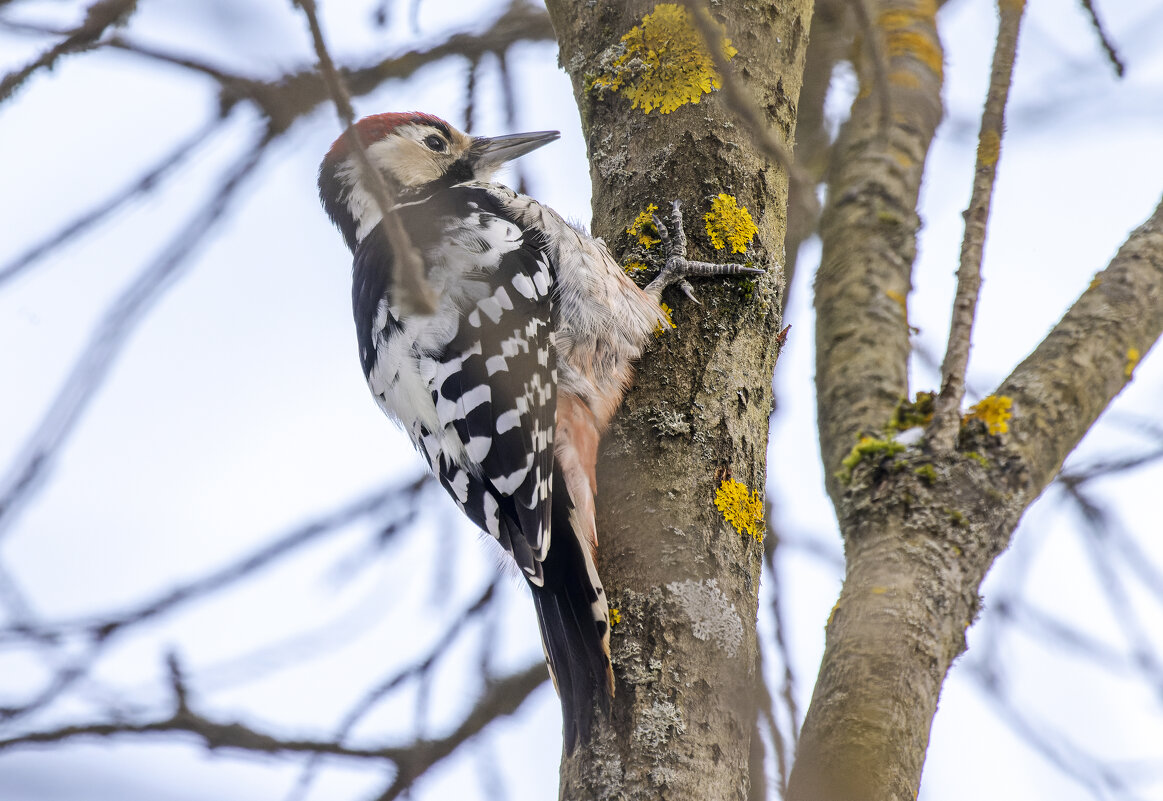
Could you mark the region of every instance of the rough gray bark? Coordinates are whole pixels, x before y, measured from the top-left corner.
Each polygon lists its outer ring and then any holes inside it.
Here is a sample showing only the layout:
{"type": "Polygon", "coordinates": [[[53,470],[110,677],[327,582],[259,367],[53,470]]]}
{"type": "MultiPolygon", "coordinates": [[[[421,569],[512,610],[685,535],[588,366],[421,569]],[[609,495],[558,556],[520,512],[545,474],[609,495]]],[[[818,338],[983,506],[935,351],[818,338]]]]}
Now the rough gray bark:
{"type": "MultiPolygon", "coordinates": [[[[571,75],[588,145],[593,186],[594,229],[619,255],[630,242],[624,230],[647,204],[683,200],[693,257],[713,261],[735,260],[709,247],[702,220],[712,198],[725,191],[749,209],[759,230],[748,257],[769,270],[762,280],[699,282],[700,307],[675,292],[669,298],[677,329],[660,337],[641,362],[635,383],[603,444],[598,497],[599,564],[611,602],[622,614],[611,641],[618,688],[610,720],[599,719],[593,740],[562,761],[562,799],[747,798],[752,734],[756,711],[756,609],[762,545],[728,525],[714,505],[715,491],[728,475],[760,491],[764,485],[768,419],[783,287],[781,270],[787,203],[786,174],[765,160],[716,94],[666,114],[637,110],[619,93],[596,94],[590,85],[616,51],[621,37],[655,8],[646,2],[555,0],[549,4],[565,67],[571,75]]],[[[717,15],[739,53],[732,62],[769,122],[785,142],[792,140],[811,3],[766,1],[717,15]]]]}
{"type": "MultiPolygon", "coordinates": [[[[909,327],[905,310],[920,223],[916,205],[929,146],[941,117],[941,50],[932,2],[873,3],[881,18],[890,13],[905,44],[889,62],[890,105],[894,116],[885,137],[880,131],[880,105],[870,90],[858,98],[832,152],[829,199],[819,226],[823,250],[815,284],[818,421],[829,492],[835,501],[839,489],[833,475],[861,432],[879,430],[908,390],[909,327]]],[[[865,61],[858,63],[862,87],[872,85],[872,66],[865,61]]]]}
{"type": "MultiPolygon", "coordinates": [[[[1014,404],[1007,430],[990,431],[981,420],[960,421],[952,452],[922,440],[906,447],[887,439],[895,409],[906,398],[909,345],[905,304],[915,257],[916,201],[925,156],[940,113],[941,51],[935,28],[935,4],[924,0],[882,0],[871,7],[875,27],[887,43],[892,125],[884,139],[876,135],[877,99],[862,91],[833,153],[830,204],[822,216],[823,259],[816,284],[818,401],[821,449],[845,547],[846,573],[842,592],[827,626],[826,647],[788,788],[788,801],[912,801],[917,795],[933,716],[948,668],[965,647],[964,631],[978,615],[978,590],[994,559],[1006,548],[1023,513],[1056,474],[1062,462],[1130,378],[1135,364],[1163,332],[1163,204],[1130,238],[1111,263],[1037,349],[995,392],[1014,404]],[[880,438],[854,450],[860,435],[880,438]]],[[[868,64],[862,64],[862,85],[870,86],[868,64]]]]}
{"type": "Polygon", "coordinates": [[[842,592],[827,627],[827,644],[786,797],[793,801],[880,799],[915,800],[933,717],[943,681],[953,660],[965,650],[964,632],[977,616],[979,586],[994,559],[1007,547],[1022,514],[1054,477],[1062,462],[1116,394],[1131,380],[1127,350],[1149,348],[1163,330],[1163,204],[1133,233],[1114,260],[1030,357],[1001,386],[998,394],[1013,398],[1015,412],[1007,435],[990,434],[979,420],[963,425],[955,452],[933,452],[923,442],[900,453],[869,454],[856,465],[836,508],[846,548],[846,575],[842,592]]]}

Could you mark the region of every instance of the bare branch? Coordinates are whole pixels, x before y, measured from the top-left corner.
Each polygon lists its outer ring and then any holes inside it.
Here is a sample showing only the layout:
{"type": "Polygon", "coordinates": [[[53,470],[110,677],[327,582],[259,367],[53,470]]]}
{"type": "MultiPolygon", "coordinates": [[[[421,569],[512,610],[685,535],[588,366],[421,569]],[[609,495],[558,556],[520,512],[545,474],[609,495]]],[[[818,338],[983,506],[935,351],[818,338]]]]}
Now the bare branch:
{"type": "Polygon", "coordinates": [[[480,62],[477,58],[469,61],[465,84],[465,106],[463,114],[465,132],[471,134],[475,127],[475,105],[477,90],[477,80],[480,66],[480,62]]]}
{"type": "MultiPolygon", "coordinates": [[[[792,668],[791,653],[784,635],[786,628],[783,618],[783,607],[778,579],[772,585],[773,642],[784,668],[779,695],[785,707],[788,719],[788,728],[792,754],[798,745],[799,721],[800,715],[795,696],[795,678],[792,668]]],[[[778,536],[773,536],[771,545],[765,548],[765,559],[768,563],[769,575],[776,577],[776,559],[777,549],[783,543],[778,536]]],[[[786,789],[786,773],[780,773],[786,789]]]]}
{"type": "Polygon", "coordinates": [[[1120,78],[1125,75],[1125,66],[1118,54],[1111,40],[1098,16],[1092,0],[1081,0],[1083,6],[1090,18],[1094,29],[1097,34],[1111,64],[1120,78]]]}
{"type": "Polygon", "coordinates": [[[39,488],[59,449],[73,429],[133,331],[151,306],[159,300],[207,237],[207,233],[221,220],[238,190],[257,167],[270,139],[264,134],[225,174],[220,187],[196,213],[149,267],[138,276],[107,308],[81,355],[34,432],[0,483],[0,539],[13,523],[19,510],[39,488]]]}
{"type": "MultiPolygon", "coordinates": [[[[344,742],[353,728],[385,698],[411,679],[429,674],[440,656],[446,653],[465,626],[483,612],[493,600],[498,581],[494,580],[484,591],[448,628],[438,642],[434,644],[426,656],[401,670],[394,671],[390,677],[365,693],[350,709],[333,732],[333,741],[344,742]]],[[[304,797],[319,765],[319,756],[312,756],[307,762],[288,800],[304,797]]]]}
{"type": "Polygon", "coordinates": [[[1082,631],[1029,604],[1013,598],[1005,597],[991,601],[990,614],[1019,627],[1031,636],[1039,639],[1065,653],[1075,655],[1109,671],[1126,673],[1135,671],[1135,667],[1127,657],[1105,642],[1082,631]]]}
{"type": "Polygon", "coordinates": [[[1112,792],[1120,794],[1126,801],[1146,801],[1145,797],[1133,792],[1128,781],[1123,778],[1127,773],[1097,759],[1065,737],[1058,734],[1048,725],[1021,711],[1021,704],[1009,695],[994,675],[980,665],[975,665],[966,672],[977,681],[994,712],[1020,738],[1062,773],[1083,785],[1097,798],[1108,798],[1112,792]]]}
{"type": "MultiPolygon", "coordinates": [[[[318,69],[289,72],[267,81],[235,74],[195,56],[159,48],[118,34],[94,43],[91,47],[111,47],[154,61],[184,68],[215,80],[220,86],[220,104],[225,111],[241,101],[252,102],[267,119],[269,130],[275,133],[283,132],[297,119],[310,113],[320,104],[331,98],[318,69]]],[[[482,31],[455,34],[427,49],[412,50],[358,67],[335,67],[352,96],[364,96],[376,90],[387,80],[410,77],[426,66],[451,57],[463,57],[473,62],[490,53],[501,54],[517,42],[554,41],[554,33],[545,10],[526,2],[513,2],[492,25],[482,31]]],[[[0,28],[23,33],[66,35],[70,31],[52,26],[0,20],[0,28]]]]}
{"type": "Polygon", "coordinates": [[[393,254],[392,280],[394,285],[393,297],[406,313],[430,314],[436,310],[436,298],[426,281],[423,262],[398,216],[392,213],[396,200],[383,176],[371,163],[364,149],[365,145],[355,127],[355,117],[349,94],[334,65],[325,43],[316,11],[314,0],[294,0],[307,17],[320,68],[327,90],[346,129],[343,134],[349,151],[356,161],[361,179],[371,192],[381,215],[380,225],[393,254]]]}
{"type": "Polygon", "coordinates": [[[140,623],[159,617],[179,607],[236,584],[302,547],[335,530],[360,518],[379,513],[387,504],[398,503],[405,511],[405,517],[416,509],[416,495],[435,480],[427,473],[407,484],[386,488],[356,500],[315,520],[300,525],[282,537],[220,570],[175,588],[160,596],[119,614],[106,614],[87,619],[57,622],[49,624],[17,623],[0,629],[0,644],[35,644],[53,647],[74,643],[77,636],[83,638],[81,648],[72,650],[54,670],[51,680],[33,696],[20,705],[0,708],[0,719],[12,720],[30,715],[44,708],[88,676],[98,657],[117,636],[140,623]]]}
{"type": "Polygon", "coordinates": [[[784,703],[789,719],[787,743],[775,717],[775,699],[766,687],[766,702],[760,706],[767,720],[776,760],[779,797],[783,797],[786,793],[791,760],[798,738],[798,714],[794,698],[794,677],[791,670],[790,655],[783,633],[782,610],[779,579],[776,572],[776,552],[779,545],[779,536],[771,527],[772,514],[769,509],[766,519],[769,521],[767,535],[764,540],[764,558],[768,575],[771,579],[772,600],[770,605],[773,616],[773,633],[772,640],[784,669],[783,679],[779,694],[780,700],[784,703]]]}
{"type": "MultiPolygon", "coordinates": [[[[176,587],[160,596],[121,613],[110,615],[97,615],[85,620],[66,621],[38,628],[43,636],[59,637],[72,633],[86,633],[98,640],[105,640],[121,630],[172,611],[180,606],[231,586],[304,546],[337,529],[361,518],[376,514],[393,502],[411,506],[417,495],[434,482],[432,475],[426,472],[402,485],[379,489],[315,519],[298,525],[289,532],[220,570],[176,587]]],[[[0,627],[0,642],[28,637],[26,626],[0,627]]]]}
{"type": "Polygon", "coordinates": [[[104,644],[99,641],[90,641],[78,653],[70,655],[64,662],[54,667],[54,671],[49,681],[32,698],[17,706],[0,707],[0,721],[8,722],[28,716],[43,709],[75,685],[88,674],[104,644]]]}
{"type": "MultiPolygon", "coordinates": [[[[830,156],[831,132],[825,118],[825,102],[829,94],[836,65],[844,60],[851,49],[852,27],[847,0],[818,0],[813,7],[810,31],[810,44],[806,53],[803,83],[797,105],[795,157],[798,164],[813,177],[813,188],[823,179],[830,156]]],[[[789,203],[785,247],[785,273],[788,287],[793,283],[801,245],[817,230],[820,208],[807,209],[798,203],[789,203]]],[[[782,296],[784,303],[790,295],[789,291],[782,296]]]]}
{"type": "Polygon", "coordinates": [[[52,68],[62,56],[88,49],[112,26],[123,24],[136,8],[136,0],[96,0],[88,8],[84,19],[80,25],[68,33],[63,40],[49,49],[27,66],[7,74],[0,82],[0,103],[10,97],[15,90],[37,71],[52,68]]]}
{"type": "Polygon", "coordinates": [[[194,150],[224,124],[226,117],[216,116],[205,125],[156,162],[154,166],[132,183],[82,214],[68,224],[49,235],[0,268],[0,287],[33,265],[38,260],[99,224],[129,202],[146,196],[161,185],[164,179],[188,158],[194,150]]]}
{"type": "Polygon", "coordinates": [[[189,714],[188,692],[183,670],[180,664],[176,653],[171,651],[166,657],[166,666],[171,688],[174,695],[175,703],[178,714],[189,714]]]}
{"type": "Polygon", "coordinates": [[[490,683],[477,703],[454,731],[442,738],[418,741],[405,745],[358,748],[327,740],[295,739],[281,738],[240,723],[221,723],[189,710],[179,708],[167,719],[142,722],[113,721],[77,724],[0,739],[0,752],[24,746],[98,737],[109,738],[163,734],[194,734],[210,749],[229,749],[270,755],[296,753],[315,754],[387,761],[397,765],[397,775],[385,798],[395,798],[426,771],[456,751],[460,746],[474,738],[489,722],[514,713],[547,678],[546,666],[540,661],[521,671],[490,683]]]}
{"type": "MultiPolygon", "coordinates": [[[[858,95],[831,153],[828,201],[820,219],[821,259],[815,282],[817,407],[821,448],[829,494],[836,500],[842,490],[835,477],[841,462],[864,432],[879,431],[908,390],[908,363],[911,352],[909,325],[902,309],[911,288],[919,219],[915,211],[929,147],[942,114],[943,50],[936,27],[935,4],[880,0],[874,6],[874,23],[883,30],[888,58],[892,119],[887,143],[878,132],[880,104],[870,96],[858,95]]],[[[857,69],[868,69],[861,59],[857,69]]]]}
{"type": "Polygon", "coordinates": [[[521,672],[489,683],[473,710],[453,733],[439,740],[424,740],[407,749],[396,749],[395,755],[391,757],[398,767],[398,772],[392,784],[378,797],[376,801],[390,801],[399,797],[412,787],[416,780],[433,766],[447,757],[457,748],[474,737],[490,723],[516,711],[530,694],[547,680],[548,672],[543,662],[538,662],[521,672]]]}
{"type": "Polygon", "coordinates": [[[891,94],[889,89],[888,68],[882,31],[873,23],[868,5],[871,0],[849,0],[862,34],[872,65],[879,110],[879,133],[883,142],[887,142],[891,120],[891,94]]]}
{"type": "Polygon", "coordinates": [[[1145,223],[1131,233],[1108,267],[1097,275],[1090,286],[1041,343],[998,388],[997,394],[1012,398],[1014,413],[1008,436],[1009,445],[1029,468],[1035,495],[1050,482],[1069,453],[1111,401],[1133,377],[1134,366],[1163,333],[1163,201],[1145,223]]]}
{"type": "Polygon", "coordinates": [[[809,174],[796,164],[791,152],[775,134],[752,97],[743,86],[735,72],[729,65],[720,45],[722,35],[702,0],[683,0],[694,22],[702,37],[722,82],[723,97],[727,106],[739,120],[743,129],[751,138],[756,147],[769,159],[783,169],[788,177],[789,184],[788,191],[792,201],[804,204],[810,209],[817,205],[814,188],[815,182],[809,174]]]}
{"type": "Polygon", "coordinates": [[[1005,123],[1005,108],[1011,83],[1021,22],[1025,7],[1025,0],[998,0],[1000,19],[989,88],[982,116],[971,199],[965,214],[965,230],[961,250],[958,280],[947,348],[942,368],[942,388],[935,402],[934,415],[927,432],[928,442],[939,451],[951,450],[960,427],[961,406],[965,390],[965,379],[977,303],[981,282],[981,265],[992,197],[1005,123]]]}

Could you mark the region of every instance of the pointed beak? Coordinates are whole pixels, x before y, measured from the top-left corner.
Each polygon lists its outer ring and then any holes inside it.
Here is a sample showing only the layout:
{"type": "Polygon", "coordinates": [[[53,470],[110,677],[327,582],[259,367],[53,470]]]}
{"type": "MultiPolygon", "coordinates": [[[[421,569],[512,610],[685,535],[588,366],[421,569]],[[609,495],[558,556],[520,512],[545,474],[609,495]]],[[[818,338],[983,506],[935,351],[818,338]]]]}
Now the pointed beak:
{"type": "Polygon", "coordinates": [[[521,133],[495,137],[476,137],[473,142],[473,150],[476,154],[476,161],[478,168],[495,169],[507,162],[526,154],[542,146],[558,139],[561,135],[557,130],[537,132],[521,133]]]}

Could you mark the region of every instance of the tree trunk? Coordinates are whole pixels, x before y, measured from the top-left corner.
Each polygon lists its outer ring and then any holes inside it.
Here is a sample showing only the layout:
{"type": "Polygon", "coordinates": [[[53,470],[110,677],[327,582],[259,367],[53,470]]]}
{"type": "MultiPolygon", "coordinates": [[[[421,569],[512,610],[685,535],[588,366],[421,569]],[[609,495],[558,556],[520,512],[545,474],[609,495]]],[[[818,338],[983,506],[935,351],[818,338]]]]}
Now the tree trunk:
{"type": "MultiPolygon", "coordinates": [[[[783,279],[781,267],[788,204],[786,172],[765,160],[718,93],[665,113],[633,108],[626,89],[604,92],[598,84],[628,46],[619,41],[651,12],[669,14],[679,7],[617,0],[551,0],[548,5],[560,45],[561,61],[571,75],[590,155],[595,230],[619,257],[636,243],[625,231],[651,202],[665,212],[674,198],[682,200],[692,258],[721,262],[745,258],[710,246],[703,219],[712,199],[723,192],[748,209],[759,231],[745,257],[768,270],[760,280],[728,279],[697,282],[700,306],[670,292],[676,330],[661,335],[641,361],[636,380],[602,445],[598,496],[599,565],[610,601],[622,619],[613,629],[612,648],[617,687],[611,717],[598,719],[593,737],[562,761],[562,799],[747,799],[756,702],[757,643],[755,626],[762,543],[729,525],[715,505],[716,491],[728,477],[762,493],[777,333],[781,326],[783,279]]],[[[791,145],[812,4],[765,0],[717,17],[738,53],[731,62],[775,132],[791,145]]]]}

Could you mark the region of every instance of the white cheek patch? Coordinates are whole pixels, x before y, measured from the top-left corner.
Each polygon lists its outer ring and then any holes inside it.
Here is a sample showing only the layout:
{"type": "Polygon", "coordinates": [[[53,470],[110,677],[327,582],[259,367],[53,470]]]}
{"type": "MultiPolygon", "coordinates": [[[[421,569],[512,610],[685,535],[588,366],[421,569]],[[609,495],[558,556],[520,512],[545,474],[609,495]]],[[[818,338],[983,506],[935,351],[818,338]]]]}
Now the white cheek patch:
{"type": "Polygon", "coordinates": [[[368,146],[367,153],[372,164],[379,169],[389,174],[402,186],[418,186],[437,179],[443,174],[447,159],[429,150],[417,141],[417,137],[428,130],[413,126],[404,126],[395,133],[368,146]]]}
{"type": "MultiPolygon", "coordinates": [[[[439,179],[451,161],[449,155],[432,152],[419,141],[431,132],[427,127],[414,125],[401,127],[392,135],[372,143],[365,148],[371,164],[403,187],[419,186],[439,179]]],[[[336,169],[336,175],[345,184],[351,187],[346,200],[347,209],[357,224],[356,238],[361,241],[378,225],[382,216],[373,194],[360,179],[355,181],[359,168],[351,157],[336,169]]]]}

